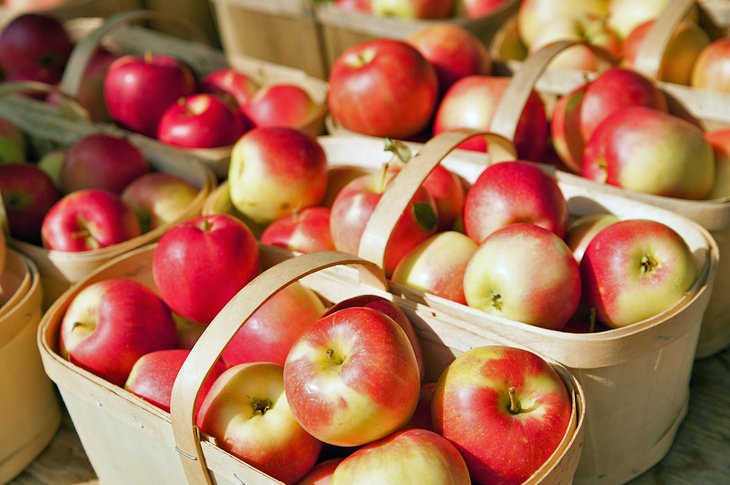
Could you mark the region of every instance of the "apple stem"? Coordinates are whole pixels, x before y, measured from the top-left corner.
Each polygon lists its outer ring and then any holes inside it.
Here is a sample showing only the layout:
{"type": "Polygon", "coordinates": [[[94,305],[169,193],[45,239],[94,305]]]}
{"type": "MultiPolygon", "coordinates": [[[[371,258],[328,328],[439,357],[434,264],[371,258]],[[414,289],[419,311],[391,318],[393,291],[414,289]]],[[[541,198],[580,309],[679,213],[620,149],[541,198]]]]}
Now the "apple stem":
{"type": "Polygon", "coordinates": [[[333,360],[338,365],[342,364],[344,361],[344,359],[340,359],[335,356],[335,352],[334,349],[330,348],[327,351],[327,355],[328,359],[333,360]]]}
{"type": "Polygon", "coordinates": [[[641,268],[642,274],[650,273],[656,269],[659,265],[656,259],[649,255],[643,255],[641,262],[641,268]]]}
{"type": "Polygon", "coordinates": [[[253,411],[254,409],[254,414],[259,415],[264,415],[267,411],[271,409],[272,404],[270,400],[262,399],[254,399],[252,403],[253,411]]]}
{"type": "Polygon", "coordinates": [[[208,219],[209,218],[202,218],[199,225],[200,229],[206,232],[210,231],[211,227],[211,225],[208,219]]]}
{"type": "Polygon", "coordinates": [[[518,414],[520,411],[520,407],[517,401],[516,394],[516,387],[512,386],[508,388],[508,394],[510,399],[510,403],[509,412],[513,414],[518,414]]]}
{"type": "Polygon", "coordinates": [[[387,162],[381,166],[379,177],[378,192],[382,194],[385,190],[387,174],[388,174],[388,169],[390,164],[387,162]]]}
{"type": "Polygon", "coordinates": [[[187,115],[192,117],[196,114],[190,107],[186,101],[185,97],[179,97],[177,101],[178,105],[180,105],[184,110],[187,115]]]}

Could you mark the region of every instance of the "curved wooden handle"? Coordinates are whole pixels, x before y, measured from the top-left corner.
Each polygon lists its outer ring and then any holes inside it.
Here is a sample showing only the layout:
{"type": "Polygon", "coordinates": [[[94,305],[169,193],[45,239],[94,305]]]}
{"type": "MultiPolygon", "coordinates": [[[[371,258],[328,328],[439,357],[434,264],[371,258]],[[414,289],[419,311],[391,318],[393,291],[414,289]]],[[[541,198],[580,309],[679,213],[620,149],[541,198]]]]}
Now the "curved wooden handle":
{"type": "Polygon", "coordinates": [[[550,44],[539,50],[526,59],[510,81],[494,114],[491,122],[490,131],[503,136],[510,140],[514,140],[516,129],[528,99],[539,79],[554,58],[563,51],[571,47],[582,46],[589,48],[599,57],[615,64],[617,60],[605,49],[581,41],[559,41],[550,44]]]}
{"type": "Polygon", "coordinates": [[[180,27],[188,33],[192,40],[206,45],[210,45],[208,38],[198,26],[182,18],[160,12],[145,10],[134,10],[119,13],[109,17],[105,21],[100,27],[87,35],[77,43],[70,56],[60,84],[61,91],[74,96],[78,94],[85,71],[92,57],[104,37],[115,30],[132,22],[142,20],[153,20],[166,22],[180,27]]]}
{"type": "Polygon", "coordinates": [[[91,121],[91,116],[84,106],[79,103],[75,98],[58,90],[56,86],[36,81],[20,81],[14,82],[0,83],[0,98],[14,94],[19,94],[25,92],[50,93],[58,93],[60,98],[59,103],[59,112],[63,117],[71,120],[86,121],[91,121]]]}
{"type": "Polygon", "coordinates": [[[385,249],[398,221],[415,193],[435,167],[452,151],[463,142],[475,136],[483,136],[488,140],[489,163],[496,163],[516,159],[517,153],[511,141],[497,134],[470,129],[457,129],[444,132],[428,141],[397,175],[391,182],[378,203],[367,224],[361,239],[358,252],[359,256],[384,267],[385,249]]]}
{"type": "Polygon", "coordinates": [[[305,254],[282,262],[262,273],[249,283],[232,298],[209,325],[194,347],[180,370],[173,387],[171,399],[171,414],[173,431],[178,452],[189,483],[212,483],[201,449],[198,429],[195,425],[194,405],[203,382],[227,345],[236,333],[259,308],[279,290],[309,274],[333,266],[347,264],[359,264],[361,280],[380,290],[386,290],[387,286],[384,275],[377,265],[349,254],[333,251],[305,254]]]}
{"type": "Polygon", "coordinates": [[[696,0],[673,0],[669,4],[656,20],[647,34],[637,53],[633,68],[652,79],[657,80],[661,71],[664,54],[673,35],[676,29],[689,10],[694,6],[696,0]]]}

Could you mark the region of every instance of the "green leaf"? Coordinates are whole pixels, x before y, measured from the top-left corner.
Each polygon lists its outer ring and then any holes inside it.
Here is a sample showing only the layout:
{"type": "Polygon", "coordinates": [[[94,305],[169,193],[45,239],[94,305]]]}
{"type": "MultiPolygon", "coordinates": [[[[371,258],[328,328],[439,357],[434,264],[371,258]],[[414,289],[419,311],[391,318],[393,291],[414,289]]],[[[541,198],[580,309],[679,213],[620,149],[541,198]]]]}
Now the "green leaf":
{"type": "Polygon", "coordinates": [[[427,231],[431,231],[436,228],[438,221],[437,216],[433,208],[430,204],[423,202],[415,202],[413,205],[413,214],[416,221],[421,227],[427,231]]]}
{"type": "Polygon", "coordinates": [[[407,145],[402,142],[388,138],[385,138],[384,145],[384,151],[388,151],[393,153],[401,162],[406,163],[413,157],[411,149],[407,145]]]}

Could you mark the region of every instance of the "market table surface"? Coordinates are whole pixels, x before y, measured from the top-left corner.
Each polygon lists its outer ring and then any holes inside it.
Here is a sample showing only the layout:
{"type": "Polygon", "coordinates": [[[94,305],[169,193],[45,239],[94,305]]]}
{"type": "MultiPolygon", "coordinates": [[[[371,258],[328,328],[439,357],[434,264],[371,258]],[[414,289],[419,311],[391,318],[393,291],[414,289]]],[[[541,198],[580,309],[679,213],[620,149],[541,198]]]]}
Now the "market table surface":
{"type": "MultiPolygon", "coordinates": [[[[677,438],[669,454],[657,465],[633,481],[632,485],[714,484],[730,483],[730,348],[715,356],[695,363],[691,382],[690,405],[688,415],[679,430],[677,438]]],[[[10,483],[14,485],[53,485],[94,484],[98,483],[69,418],[65,416],[60,430],[48,448],[20,475],[10,483]]],[[[636,406],[652,405],[642,402],[639,395],[636,406]]]]}

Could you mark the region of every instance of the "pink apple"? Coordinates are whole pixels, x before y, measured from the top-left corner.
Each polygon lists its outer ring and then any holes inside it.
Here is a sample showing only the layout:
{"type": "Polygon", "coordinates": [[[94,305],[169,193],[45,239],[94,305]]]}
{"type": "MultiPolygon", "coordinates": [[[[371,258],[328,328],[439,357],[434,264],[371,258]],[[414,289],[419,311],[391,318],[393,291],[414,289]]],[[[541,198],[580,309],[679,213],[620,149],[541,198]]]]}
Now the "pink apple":
{"type": "Polygon", "coordinates": [[[333,118],[346,129],[368,135],[403,139],[418,133],[426,127],[430,121],[436,105],[438,93],[438,81],[435,68],[412,46],[402,41],[390,39],[380,39],[359,44],[346,50],[335,62],[330,73],[328,103],[333,118]]]}
{"type": "Polygon", "coordinates": [[[722,129],[718,130],[705,132],[705,137],[712,147],[715,161],[715,182],[711,191],[707,198],[712,199],[730,196],[730,129],[722,129]]]}
{"type": "Polygon", "coordinates": [[[357,446],[382,438],[403,426],[413,414],[419,397],[420,379],[416,357],[405,333],[393,320],[381,312],[367,308],[346,308],[323,318],[306,330],[288,354],[284,368],[284,385],[292,412],[304,429],[324,442],[340,446],[357,446]]]}
{"type": "MultiPolygon", "coordinates": [[[[173,384],[182,366],[190,351],[182,349],[170,349],[152,352],[144,355],[137,360],[132,368],[124,386],[129,391],[165,411],[170,413],[170,401],[173,384]]],[[[206,378],[196,401],[195,415],[197,415],[203,400],[216,379],[226,370],[226,366],[218,360],[206,378]]]]}
{"type": "Polygon", "coordinates": [[[679,234],[662,223],[646,220],[627,220],[610,225],[597,234],[588,246],[581,263],[581,272],[585,296],[590,306],[596,308],[598,320],[612,328],[623,327],[652,317],[672,307],[685,295],[695,280],[696,270],[690,249],[679,234]]]}
{"type": "MultiPolygon", "coordinates": [[[[494,113],[509,83],[507,78],[484,76],[468,76],[455,83],[446,93],[438,109],[433,128],[433,135],[456,128],[470,128],[489,131],[494,113]]],[[[516,129],[514,142],[521,159],[541,161],[547,147],[548,125],[544,107],[537,93],[533,92],[529,97],[516,129]]],[[[460,148],[481,151],[486,151],[486,141],[480,137],[474,137],[460,145],[460,148]]]]}
{"type": "Polygon", "coordinates": [[[0,118],[0,164],[18,162],[22,162],[26,160],[26,144],[24,135],[13,123],[4,118],[0,118]]]}
{"type": "Polygon", "coordinates": [[[560,330],[573,315],[578,307],[581,293],[581,280],[578,266],[571,251],[562,240],[553,233],[534,224],[516,223],[505,227],[493,233],[483,241],[469,262],[464,275],[464,288],[467,305],[484,312],[536,326],[560,330]]]}
{"type": "Polygon", "coordinates": [[[560,19],[581,19],[591,15],[602,19],[608,12],[607,0],[523,0],[520,4],[517,20],[520,36],[526,46],[531,47],[535,39],[544,29],[560,19]]]}
{"type": "Polygon", "coordinates": [[[142,232],[146,232],[166,224],[170,224],[177,221],[188,209],[198,194],[198,189],[193,186],[185,180],[175,175],[159,172],[153,172],[140,176],[128,185],[121,194],[121,199],[133,209],[138,218],[142,232]]]}
{"type": "Polygon", "coordinates": [[[40,243],[41,227],[45,215],[59,199],[60,195],[50,177],[38,167],[27,163],[0,165],[0,191],[5,208],[10,233],[13,238],[36,244],[40,243]]]}
{"type": "Polygon", "coordinates": [[[41,227],[42,239],[45,247],[52,250],[75,252],[85,251],[103,248],[126,241],[140,235],[140,228],[133,210],[116,195],[107,191],[95,189],[75,191],[56,203],[46,214],[41,227]]]}
{"type": "Polygon", "coordinates": [[[371,0],[335,0],[336,5],[344,10],[352,11],[371,12],[371,0]]]}
{"type": "Polygon", "coordinates": [[[516,161],[491,165],[481,173],[467,193],[464,211],[464,223],[466,234],[479,244],[495,231],[513,223],[528,223],[535,224],[555,233],[559,238],[564,236],[568,223],[568,209],[566,201],[556,181],[539,167],[528,162],[516,161]]]}
{"type": "Polygon", "coordinates": [[[327,182],[327,164],[325,152],[316,140],[303,132],[292,128],[280,127],[257,128],[245,134],[234,146],[228,176],[231,199],[236,209],[255,222],[265,224],[309,207],[318,205],[324,196],[327,182]]]}
{"type": "Polygon", "coordinates": [[[552,143],[556,153],[568,169],[578,174],[582,173],[583,154],[587,140],[585,140],[579,129],[581,121],[581,106],[589,84],[584,84],[558,99],[553,108],[551,120],[551,127],[552,143]]]}
{"type": "Polygon", "coordinates": [[[201,82],[201,87],[204,92],[220,95],[226,95],[232,97],[239,107],[244,107],[260,88],[259,84],[254,81],[250,76],[230,68],[226,67],[211,72],[204,77],[201,82]]]}
{"type": "Polygon", "coordinates": [[[565,236],[565,242],[572,251],[577,262],[580,263],[588,245],[595,236],[602,230],[610,225],[620,221],[614,214],[598,213],[600,214],[593,214],[580,217],[571,222],[565,236]]]}
{"type": "Polygon", "coordinates": [[[85,189],[100,189],[119,194],[135,179],[149,172],[150,168],[149,164],[139,148],[123,138],[101,133],[84,136],[69,147],[60,171],[60,182],[62,191],[68,194],[74,191],[85,189]]]}
{"type": "Polygon", "coordinates": [[[228,367],[251,362],[270,362],[283,365],[291,347],[306,329],[319,319],[325,312],[324,304],[312,290],[298,283],[293,283],[277,293],[251,316],[247,322],[236,334],[222,353],[222,358],[228,367]]]}
{"type": "Polygon", "coordinates": [[[639,192],[688,199],[704,199],[711,193],[715,180],[715,164],[712,150],[699,128],[679,118],[651,109],[640,107],[628,107],[613,113],[600,125],[588,143],[584,154],[583,175],[587,178],[639,192]]]}
{"type": "Polygon", "coordinates": [[[691,79],[691,86],[697,88],[725,92],[730,92],[730,76],[727,72],[730,64],[730,37],[724,37],[714,41],[702,50],[693,67],[691,79]]]}
{"type": "Polygon", "coordinates": [[[470,350],[458,357],[442,374],[438,382],[432,408],[435,430],[454,444],[464,457],[472,480],[477,483],[524,483],[552,455],[567,432],[571,417],[571,400],[561,379],[552,367],[540,357],[526,350],[496,346],[486,346],[470,350]]]}
{"type": "Polygon", "coordinates": [[[311,98],[308,92],[298,85],[290,84],[277,84],[262,88],[256,92],[242,108],[247,118],[253,126],[262,127],[284,127],[299,128],[303,127],[308,123],[319,113],[321,106],[311,98]]]}
{"type": "Polygon", "coordinates": [[[291,411],[288,395],[284,390],[281,365],[270,363],[252,363],[231,367],[217,379],[208,393],[198,415],[197,424],[199,428],[215,438],[220,447],[254,467],[285,483],[293,483],[303,477],[314,466],[323,444],[307,433],[297,421],[291,411]]]}
{"type": "Polygon", "coordinates": [[[420,243],[402,259],[396,268],[392,276],[392,281],[406,285],[462,304],[466,303],[463,285],[463,276],[468,263],[478,246],[473,240],[461,233],[453,231],[446,231],[434,235],[420,243]]]}
{"type": "Polygon", "coordinates": [[[114,384],[123,386],[135,362],[144,355],[154,351],[174,348],[175,342],[175,327],[170,311],[163,301],[149,289],[140,283],[130,279],[108,279],[85,287],[73,298],[65,314],[61,325],[59,343],[61,354],[73,363],[114,384]]]}
{"type": "Polygon", "coordinates": [[[332,458],[319,463],[312,468],[296,485],[331,485],[331,480],[335,470],[344,458],[332,458]]]}
{"type": "Polygon", "coordinates": [[[124,127],[154,138],[157,134],[159,121],[166,109],[181,97],[192,94],[196,87],[195,78],[190,68],[171,56],[159,56],[150,54],[143,58],[129,55],[119,58],[109,66],[104,83],[104,96],[111,118],[124,127]]]}
{"type": "Polygon", "coordinates": [[[440,92],[443,93],[458,80],[469,75],[490,75],[492,70],[492,62],[488,51],[482,42],[467,30],[455,24],[447,23],[442,23],[429,26],[411,35],[407,39],[426,59],[434,65],[438,78],[440,92]]]}
{"type": "Polygon", "coordinates": [[[216,96],[204,93],[181,97],[166,109],[159,120],[156,138],[165,143],[176,146],[190,148],[213,148],[233,145],[245,131],[245,123],[240,112],[233,108],[216,96]]]}
{"type": "Polygon", "coordinates": [[[509,0],[461,0],[461,7],[467,18],[479,18],[490,14],[499,10],[509,3],[509,0]]]}
{"type": "Polygon", "coordinates": [[[304,253],[326,250],[335,250],[330,231],[330,209],[323,207],[311,207],[276,220],[266,227],[260,238],[262,243],[277,246],[304,253]]]}
{"type": "Polygon", "coordinates": [[[389,16],[410,19],[439,19],[448,17],[452,15],[454,8],[454,0],[371,0],[371,9],[373,14],[383,16],[389,16]]]}

